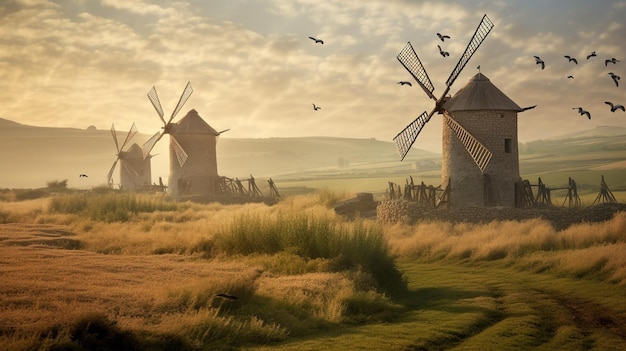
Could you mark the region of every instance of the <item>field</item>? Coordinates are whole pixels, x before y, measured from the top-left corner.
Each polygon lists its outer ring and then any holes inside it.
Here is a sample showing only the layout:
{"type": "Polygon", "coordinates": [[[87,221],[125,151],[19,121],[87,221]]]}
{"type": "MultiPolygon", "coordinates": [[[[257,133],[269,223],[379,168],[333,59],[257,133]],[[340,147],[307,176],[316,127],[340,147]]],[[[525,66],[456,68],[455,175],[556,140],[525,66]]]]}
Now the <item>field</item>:
{"type": "Polygon", "coordinates": [[[177,203],[157,195],[126,194],[114,192],[65,192],[52,195],[30,194],[27,200],[15,201],[19,196],[4,193],[0,208],[0,342],[6,350],[105,350],[109,349],[162,350],[404,350],[471,349],[492,350],[513,349],[622,350],[626,348],[626,215],[623,211],[607,222],[577,224],[559,232],[541,219],[483,224],[415,223],[380,223],[366,219],[348,220],[335,216],[331,205],[354,194],[326,189],[287,197],[273,207],[260,204],[233,205],[177,203]]]}

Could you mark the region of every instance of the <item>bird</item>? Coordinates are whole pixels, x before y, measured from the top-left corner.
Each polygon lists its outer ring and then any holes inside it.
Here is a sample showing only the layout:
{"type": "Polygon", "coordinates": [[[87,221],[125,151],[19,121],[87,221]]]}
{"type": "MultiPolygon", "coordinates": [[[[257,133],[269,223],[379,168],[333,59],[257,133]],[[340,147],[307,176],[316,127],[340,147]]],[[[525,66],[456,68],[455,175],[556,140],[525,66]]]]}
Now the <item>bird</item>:
{"type": "Polygon", "coordinates": [[[622,111],[626,111],[625,107],[622,105],[615,105],[611,102],[607,101],[605,101],[605,104],[609,105],[611,108],[611,112],[615,112],[616,110],[621,109],[622,111]]]}
{"type": "Polygon", "coordinates": [[[437,33],[437,35],[442,42],[446,39],[450,39],[450,36],[446,35],[442,35],[441,33],[437,33]]]}
{"type": "Polygon", "coordinates": [[[81,174],[78,176],[82,178],[85,177],[85,178],[88,177],[86,174],[81,174]]]}
{"type": "Polygon", "coordinates": [[[585,110],[581,107],[575,107],[571,109],[577,109],[579,114],[582,115],[586,115],[588,119],[591,119],[591,114],[587,111],[585,110]]]}
{"type": "Polygon", "coordinates": [[[324,41],[320,39],[318,39],[314,37],[309,36],[309,39],[313,40],[317,45],[317,43],[321,44],[324,44],[324,41]]]}
{"type": "Polygon", "coordinates": [[[617,75],[612,72],[607,73],[609,74],[615,83],[618,88],[619,86],[619,82],[617,82],[621,79],[620,76],[617,75]]]}
{"type": "Polygon", "coordinates": [[[313,104],[313,109],[316,111],[322,108],[318,106],[316,106],[313,102],[312,106],[313,104]]]}
{"type": "Polygon", "coordinates": [[[523,112],[528,110],[533,109],[538,106],[536,105],[532,105],[534,106],[530,106],[522,108],[520,112],[523,112]]]}
{"type": "Polygon", "coordinates": [[[571,75],[570,75],[568,76],[567,77],[567,78],[572,79],[573,79],[575,78],[571,75]]]}
{"type": "Polygon", "coordinates": [[[572,61],[576,64],[578,64],[578,62],[576,58],[571,57],[567,55],[563,56],[568,59],[569,62],[573,62],[572,61]]]}
{"type": "Polygon", "coordinates": [[[239,298],[236,296],[224,293],[220,293],[215,295],[217,297],[229,300],[236,300],[239,298]]]}
{"type": "Polygon", "coordinates": [[[608,63],[611,63],[615,64],[620,61],[615,58],[610,58],[612,59],[606,59],[605,62],[605,66],[608,66],[608,63]]]}
{"type": "Polygon", "coordinates": [[[535,60],[536,60],[536,64],[540,64],[541,66],[542,71],[545,67],[545,63],[540,57],[536,56],[534,56],[535,60]]]}
{"type": "Polygon", "coordinates": [[[443,51],[440,45],[437,45],[439,49],[440,54],[444,57],[449,56],[449,53],[445,51],[443,51]]]}
{"type": "Polygon", "coordinates": [[[396,84],[405,85],[412,86],[411,82],[407,81],[400,81],[396,84]]]}
{"type": "Polygon", "coordinates": [[[591,52],[589,55],[587,55],[586,59],[588,60],[592,57],[596,57],[597,55],[596,56],[596,51],[591,52]]]}

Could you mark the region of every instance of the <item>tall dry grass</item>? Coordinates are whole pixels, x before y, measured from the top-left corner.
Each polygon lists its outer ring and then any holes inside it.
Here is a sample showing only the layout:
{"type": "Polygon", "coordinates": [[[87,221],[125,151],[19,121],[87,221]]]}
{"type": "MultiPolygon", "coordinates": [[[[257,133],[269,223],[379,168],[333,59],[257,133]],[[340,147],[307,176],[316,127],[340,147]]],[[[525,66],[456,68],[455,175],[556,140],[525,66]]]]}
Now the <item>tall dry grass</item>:
{"type": "Polygon", "coordinates": [[[497,221],[487,224],[456,224],[435,222],[410,225],[398,223],[386,226],[385,230],[392,250],[398,256],[429,261],[457,261],[473,262],[505,260],[524,268],[531,268],[539,272],[549,270],[564,274],[571,274],[577,276],[597,276],[620,285],[626,285],[626,213],[622,212],[616,214],[612,220],[600,223],[585,223],[574,225],[562,231],[556,231],[549,223],[539,218],[520,222],[512,221],[497,221]]]}
{"type": "Polygon", "coordinates": [[[216,349],[232,349],[248,343],[266,343],[308,333],[347,321],[388,320],[398,309],[388,297],[375,289],[380,286],[371,267],[374,261],[356,253],[370,249],[393,264],[380,227],[355,226],[335,216],[329,204],[343,196],[327,192],[289,197],[274,206],[259,204],[234,205],[177,203],[149,196],[132,194],[72,194],[0,206],[6,220],[0,227],[0,275],[4,278],[0,290],[0,344],[14,350],[39,349],[115,349],[119,340],[139,348],[159,350],[216,349]],[[286,245],[277,250],[249,252],[245,255],[224,249],[244,216],[258,217],[280,231],[291,226],[299,230],[289,231],[286,237],[305,239],[304,234],[317,239],[317,245],[305,246],[306,240],[285,241],[286,245]],[[234,294],[236,300],[220,299],[218,293],[234,294]],[[334,242],[343,243],[340,251],[328,245],[334,242]]]}

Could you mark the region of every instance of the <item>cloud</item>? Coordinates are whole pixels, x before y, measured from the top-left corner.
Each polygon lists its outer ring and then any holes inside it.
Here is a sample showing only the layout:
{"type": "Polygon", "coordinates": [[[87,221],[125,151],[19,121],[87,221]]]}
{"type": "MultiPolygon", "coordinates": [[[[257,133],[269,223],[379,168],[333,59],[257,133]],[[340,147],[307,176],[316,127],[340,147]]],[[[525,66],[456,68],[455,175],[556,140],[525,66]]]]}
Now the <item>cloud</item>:
{"type": "Polygon", "coordinates": [[[136,14],[145,15],[149,14],[156,15],[164,15],[171,14],[174,10],[170,8],[164,8],[154,4],[141,0],[101,0],[101,4],[102,6],[114,8],[120,10],[124,10],[136,14]]]}

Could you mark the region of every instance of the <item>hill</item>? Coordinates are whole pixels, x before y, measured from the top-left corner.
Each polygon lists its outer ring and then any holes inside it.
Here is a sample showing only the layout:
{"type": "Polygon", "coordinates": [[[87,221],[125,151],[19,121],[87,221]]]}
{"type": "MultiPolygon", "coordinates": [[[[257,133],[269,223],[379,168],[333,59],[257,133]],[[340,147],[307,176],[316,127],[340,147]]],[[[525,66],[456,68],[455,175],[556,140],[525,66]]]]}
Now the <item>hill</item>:
{"type": "MultiPolygon", "coordinates": [[[[24,125],[0,118],[0,162],[8,166],[0,181],[0,188],[43,187],[50,180],[69,179],[68,186],[82,188],[105,184],[107,173],[115,159],[116,150],[109,130],[40,127],[24,125]],[[88,179],[77,179],[81,172],[90,175],[88,179]]],[[[244,139],[220,137],[217,148],[219,174],[230,177],[247,178],[251,174],[257,177],[276,177],[328,170],[346,169],[374,164],[382,165],[391,164],[407,166],[399,162],[394,142],[363,139],[320,137],[244,139]]],[[[168,142],[166,136],[153,151],[152,166],[153,182],[162,177],[166,182],[168,174],[168,142]]],[[[439,154],[414,149],[407,158],[409,162],[424,159],[439,158],[439,154]]],[[[150,136],[138,133],[132,141],[142,145],[150,136]]],[[[117,135],[121,143],[127,132],[118,130],[117,135]]],[[[114,181],[120,178],[116,170],[114,181]]]]}
{"type": "MultiPolygon", "coordinates": [[[[243,179],[253,175],[257,178],[273,178],[280,188],[291,187],[327,187],[352,191],[365,191],[380,192],[385,190],[389,181],[401,184],[410,176],[431,185],[439,185],[441,172],[441,154],[413,148],[402,163],[399,159],[394,142],[366,139],[314,136],[293,138],[219,138],[217,147],[218,171],[220,175],[243,179]]],[[[48,181],[68,179],[68,187],[88,188],[106,183],[106,175],[115,159],[116,151],[109,130],[38,127],[25,125],[0,118],[0,162],[7,166],[0,179],[0,188],[31,188],[44,187],[48,181]],[[81,173],[89,174],[89,178],[78,178],[81,173]]],[[[536,180],[540,176],[558,185],[567,184],[568,177],[576,175],[578,184],[599,184],[600,173],[610,175],[619,181],[608,179],[612,189],[626,189],[626,155],[626,128],[605,126],[582,132],[566,134],[557,138],[520,143],[520,171],[524,179],[536,180]]],[[[166,136],[153,151],[152,166],[153,183],[160,177],[166,182],[169,171],[168,158],[168,141],[166,136]]],[[[132,141],[141,145],[150,135],[138,134],[132,141]]],[[[121,141],[127,135],[125,130],[117,134],[121,141]]],[[[113,182],[118,181],[120,174],[116,171],[113,182]]]]}

